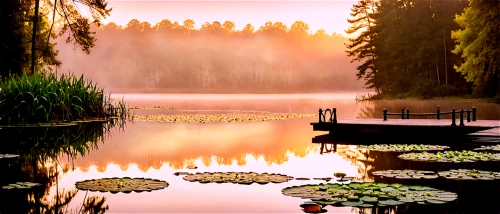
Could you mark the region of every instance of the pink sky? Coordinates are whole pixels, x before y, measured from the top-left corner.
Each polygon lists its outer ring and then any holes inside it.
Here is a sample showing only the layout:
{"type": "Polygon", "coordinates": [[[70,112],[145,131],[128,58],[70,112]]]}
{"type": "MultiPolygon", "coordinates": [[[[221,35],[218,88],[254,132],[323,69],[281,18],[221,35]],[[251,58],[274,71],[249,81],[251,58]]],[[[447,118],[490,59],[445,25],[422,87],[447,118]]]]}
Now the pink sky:
{"type": "Polygon", "coordinates": [[[280,21],[289,26],[296,20],[301,20],[308,24],[313,32],[320,29],[323,29],[330,34],[334,32],[345,34],[344,31],[349,26],[347,20],[349,16],[351,6],[357,2],[356,0],[343,1],[339,0],[321,1],[260,1],[256,0],[246,1],[209,1],[205,0],[191,1],[182,1],[158,0],[154,1],[138,0],[108,0],[108,6],[114,8],[110,15],[103,23],[113,22],[119,25],[125,26],[132,19],[136,19],[149,22],[153,25],[163,19],[167,19],[181,23],[187,19],[191,19],[195,21],[197,29],[205,22],[222,21],[230,20],[234,22],[237,29],[242,29],[248,22],[257,28],[269,21],[275,22],[280,21]]]}

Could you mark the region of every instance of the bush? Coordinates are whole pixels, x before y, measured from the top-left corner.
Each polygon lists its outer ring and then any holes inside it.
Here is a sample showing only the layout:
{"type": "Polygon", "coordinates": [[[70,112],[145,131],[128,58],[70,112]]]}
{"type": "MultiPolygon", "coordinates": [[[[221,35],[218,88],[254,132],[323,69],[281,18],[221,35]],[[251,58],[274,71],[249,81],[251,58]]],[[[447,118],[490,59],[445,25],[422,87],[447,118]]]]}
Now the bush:
{"type": "MultiPolygon", "coordinates": [[[[68,75],[63,74],[58,77],[53,74],[38,73],[30,76],[25,74],[18,76],[11,77],[0,83],[0,124],[27,124],[57,122],[67,122],[79,120],[94,119],[98,118],[102,119],[117,115],[116,108],[111,104],[112,100],[109,95],[105,96],[102,89],[93,84],[91,80],[84,79],[83,74],[79,79],[72,74],[68,75]]],[[[123,103],[119,102],[121,112],[125,112],[123,103]]]]}

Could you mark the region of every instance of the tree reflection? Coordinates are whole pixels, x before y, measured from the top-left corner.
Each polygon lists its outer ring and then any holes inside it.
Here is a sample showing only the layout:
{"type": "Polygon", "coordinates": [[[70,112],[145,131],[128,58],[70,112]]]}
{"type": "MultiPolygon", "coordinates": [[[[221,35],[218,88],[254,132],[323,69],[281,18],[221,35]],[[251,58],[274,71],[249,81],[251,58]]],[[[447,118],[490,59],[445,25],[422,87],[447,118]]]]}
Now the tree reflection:
{"type": "Polygon", "coordinates": [[[0,199],[3,203],[0,207],[0,213],[82,213],[105,213],[110,207],[105,204],[106,198],[101,196],[85,197],[80,210],[70,210],[68,206],[78,193],[78,189],[59,189],[58,182],[62,174],[67,173],[70,168],[69,164],[61,165],[59,160],[63,156],[73,160],[78,156],[84,156],[89,152],[98,148],[98,144],[104,142],[104,138],[109,136],[110,130],[116,125],[123,129],[124,122],[111,121],[104,123],[82,123],[75,126],[43,128],[7,128],[0,129],[0,135],[5,143],[0,145],[0,152],[5,153],[12,153],[21,155],[18,159],[0,160],[0,170],[8,176],[0,176],[0,186],[2,186],[21,181],[28,181],[42,184],[41,186],[25,189],[0,189],[0,199]],[[55,192],[51,197],[51,190],[55,186],[55,192]]]}

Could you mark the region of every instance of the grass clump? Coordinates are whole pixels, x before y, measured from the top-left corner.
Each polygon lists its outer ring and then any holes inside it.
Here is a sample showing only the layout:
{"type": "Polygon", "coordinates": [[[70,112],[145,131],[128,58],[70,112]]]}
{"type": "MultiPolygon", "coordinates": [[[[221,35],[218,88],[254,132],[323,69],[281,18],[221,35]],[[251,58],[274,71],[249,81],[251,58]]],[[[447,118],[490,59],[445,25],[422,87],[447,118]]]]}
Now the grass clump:
{"type": "Polygon", "coordinates": [[[27,124],[69,122],[78,120],[101,119],[126,115],[126,110],[124,102],[119,102],[117,107],[113,106],[110,95],[104,95],[104,90],[100,88],[90,80],[83,77],[83,75],[78,78],[72,74],[62,74],[58,76],[51,73],[37,73],[33,75],[22,74],[18,76],[14,76],[0,83],[0,124],[27,124]]]}

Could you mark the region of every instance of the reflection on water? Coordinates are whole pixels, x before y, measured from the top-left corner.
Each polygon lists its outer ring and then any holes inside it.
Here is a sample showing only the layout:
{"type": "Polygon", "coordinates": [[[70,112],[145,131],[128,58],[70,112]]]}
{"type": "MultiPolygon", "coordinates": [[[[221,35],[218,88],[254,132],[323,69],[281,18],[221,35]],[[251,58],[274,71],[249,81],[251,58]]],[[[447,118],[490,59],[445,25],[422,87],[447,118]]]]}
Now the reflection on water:
{"type": "MultiPolygon", "coordinates": [[[[66,129],[60,128],[40,130],[0,130],[2,140],[10,143],[0,145],[0,153],[17,153],[22,155],[19,159],[0,160],[0,170],[10,176],[0,176],[0,186],[17,181],[30,181],[42,183],[42,188],[24,191],[0,190],[0,213],[80,213],[85,210],[94,213],[139,213],[155,212],[198,213],[202,212],[231,213],[301,213],[299,205],[305,200],[281,195],[281,189],[288,186],[323,182],[319,180],[300,181],[294,180],[283,183],[262,185],[210,184],[190,183],[173,174],[178,171],[199,172],[265,172],[286,174],[291,176],[311,178],[332,177],[334,172],[343,172],[364,181],[372,181],[371,171],[391,166],[392,160],[358,151],[355,146],[337,145],[323,145],[310,142],[312,138],[325,132],[313,132],[310,125],[316,118],[279,121],[195,124],[143,122],[127,123],[125,131],[112,126],[83,125],[66,129]],[[166,189],[150,192],[123,194],[80,191],[75,190],[75,182],[94,178],[127,177],[155,178],[167,181],[170,185],[166,189]],[[190,165],[197,165],[197,170],[186,169],[190,165]]],[[[427,112],[439,105],[444,109],[447,104],[456,108],[464,108],[471,103],[431,101],[422,104],[414,101],[394,102],[389,101],[359,104],[346,95],[325,95],[310,98],[305,96],[289,98],[249,99],[227,97],[212,99],[203,96],[187,98],[158,95],[124,95],[131,106],[169,105],[176,109],[137,110],[136,114],[176,113],[188,110],[206,110],[229,111],[234,110],[303,113],[316,113],[319,108],[339,108],[339,118],[374,117],[384,108],[397,110],[402,107],[410,107],[415,112],[427,112]]],[[[478,119],[496,119],[499,114],[487,113],[498,111],[498,106],[487,104],[473,104],[478,110],[478,119]]],[[[357,213],[358,209],[328,206],[328,213],[357,213]]]]}

